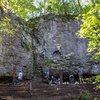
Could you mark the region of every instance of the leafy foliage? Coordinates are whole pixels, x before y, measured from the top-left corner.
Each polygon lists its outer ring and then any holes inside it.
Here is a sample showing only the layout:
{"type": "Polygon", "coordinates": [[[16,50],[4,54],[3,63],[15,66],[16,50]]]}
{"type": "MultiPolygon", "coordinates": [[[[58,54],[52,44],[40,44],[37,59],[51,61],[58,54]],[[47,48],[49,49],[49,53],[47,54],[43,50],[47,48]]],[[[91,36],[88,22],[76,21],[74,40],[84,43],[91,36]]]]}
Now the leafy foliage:
{"type": "Polygon", "coordinates": [[[33,0],[10,0],[9,3],[9,8],[10,8],[12,12],[16,13],[16,16],[17,14],[20,18],[27,19],[25,18],[30,18],[30,17],[34,10],[35,12],[36,8],[33,4],[33,2],[32,4],[33,0]]]}
{"type": "Polygon", "coordinates": [[[80,94],[80,99],[83,100],[88,100],[92,97],[91,96],[90,92],[86,90],[82,90],[80,94]]]}
{"type": "Polygon", "coordinates": [[[78,30],[78,35],[83,38],[87,38],[89,40],[88,47],[88,51],[90,52],[95,49],[97,48],[97,52],[95,52],[95,54],[91,57],[94,59],[99,60],[100,56],[100,47],[99,49],[100,45],[99,43],[100,41],[100,4],[98,4],[94,7],[91,6],[91,10],[90,8],[90,4],[88,7],[90,10],[87,13],[83,13],[82,16],[82,21],[81,19],[82,23],[80,26],[81,27],[79,31],[78,30]]]}
{"type": "Polygon", "coordinates": [[[11,9],[12,12],[17,13],[15,14],[24,19],[28,19],[32,17],[40,16],[42,15],[51,13],[59,15],[60,14],[75,14],[73,15],[79,14],[82,9],[80,9],[80,5],[78,5],[82,3],[82,0],[67,0],[69,1],[65,0],[37,0],[39,1],[35,0],[9,0],[8,4],[10,9],[11,9]]]}
{"type": "Polygon", "coordinates": [[[0,0],[0,11],[2,9],[3,10],[7,10],[8,6],[8,0],[0,0]]]}
{"type": "Polygon", "coordinates": [[[96,75],[95,81],[98,82],[100,82],[100,75],[96,75]]]}
{"type": "Polygon", "coordinates": [[[52,62],[48,59],[44,59],[41,64],[42,64],[43,67],[50,67],[51,63],[52,62]]]}
{"type": "Polygon", "coordinates": [[[25,40],[24,40],[22,45],[23,47],[24,48],[29,51],[31,50],[31,45],[28,41],[27,39],[25,40]]]}
{"type": "MultiPolygon", "coordinates": [[[[98,74],[97,76],[96,74],[95,81],[95,82],[100,83],[100,74],[98,74]]],[[[97,83],[96,89],[100,89],[100,85],[98,84],[97,83]]]]}
{"type": "Polygon", "coordinates": [[[0,30],[1,28],[0,32],[3,33],[5,33],[9,35],[11,35],[13,31],[14,28],[13,27],[10,23],[10,19],[7,17],[3,18],[2,18],[0,22],[0,30]]]}

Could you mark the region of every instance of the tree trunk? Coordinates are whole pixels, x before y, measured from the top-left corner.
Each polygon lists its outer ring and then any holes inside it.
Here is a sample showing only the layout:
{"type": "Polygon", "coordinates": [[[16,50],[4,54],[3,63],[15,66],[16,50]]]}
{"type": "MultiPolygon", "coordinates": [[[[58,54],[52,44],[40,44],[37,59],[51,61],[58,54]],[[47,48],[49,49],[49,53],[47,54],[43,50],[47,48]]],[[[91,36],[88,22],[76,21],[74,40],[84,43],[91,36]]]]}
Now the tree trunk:
{"type": "Polygon", "coordinates": [[[72,1],[74,6],[73,6],[75,10],[76,8],[77,12],[79,12],[78,8],[76,6],[76,2],[74,0],[72,1]]]}
{"type": "Polygon", "coordinates": [[[93,0],[91,0],[92,6],[95,7],[95,1],[93,0]]]}
{"type": "Polygon", "coordinates": [[[63,6],[63,14],[66,15],[67,13],[66,9],[66,5],[64,1],[65,0],[62,0],[63,6]]]}
{"type": "Polygon", "coordinates": [[[33,65],[33,74],[34,74],[36,67],[36,56],[34,48],[33,48],[32,52],[33,60],[32,59],[33,65]]]}
{"type": "Polygon", "coordinates": [[[12,83],[14,84],[16,80],[16,67],[17,66],[13,65],[13,69],[12,74],[13,78],[12,83]]]}
{"type": "Polygon", "coordinates": [[[46,14],[46,0],[44,0],[44,14],[46,14]]]}
{"type": "Polygon", "coordinates": [[[31,34],[32,40],[32,49],[31,47],[32,51],[32,61],[33,71],[33,75],[35,75],[36,63],[37,62],[36,59],[36,55],[37,57],[36,53],[36,49],[33,43],[33,36],[31,34]]]}
{"type": "Polygon", "coordinates": [[[63,81],[63,72],[64,71],[60,70],[60,82],[62,85],[63,81]]]}
{"type": "Polygon", "coordinates": [[[81,11],[82,9],[82,7],[79,0],[77,0],[77,2],[80,8],[81,11]]]}

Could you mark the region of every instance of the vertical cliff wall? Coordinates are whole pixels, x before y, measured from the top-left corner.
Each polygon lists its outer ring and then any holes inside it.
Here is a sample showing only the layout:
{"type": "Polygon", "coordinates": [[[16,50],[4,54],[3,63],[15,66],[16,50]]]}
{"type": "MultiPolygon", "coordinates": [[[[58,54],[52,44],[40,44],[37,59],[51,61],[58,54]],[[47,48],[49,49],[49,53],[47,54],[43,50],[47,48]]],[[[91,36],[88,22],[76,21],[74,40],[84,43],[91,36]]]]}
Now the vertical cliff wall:
{"type": "Polygon", "coordinates": [[[5,27],[1,30],[3,30],[3,31],[0,31],[0,76],[12,76],[13,70],[15,68],[16,68],[16,72],[15,72],[17,76],[17,70],[19,66],[21,66],[24,72],[24,76],[26,76],[28,78],[32,76],[32,55],[31,50],[26,50],[28,49],[22,46],[25,46],[25,42],[29,42],[30,45],[31,43],[30,44],[31,37],[23,30],[23,26],[20,23],[20,19],[14,14],[12,14],[12,13],[8,11],[7,13],[1,13],[0,15],[1,19],[4,18],[4,20],[1,20],[0,24],[4,24],[5,19],[7,18],[9,22],[9,24],[7,23],[6,27],[3,26],[0,28],[5,27]],[[9,30],[7,31],[5,31],[4,28],[7,29],[9,30]],[[10,34],[9,31],[10,31],[13,30],[10,34]]]}
{"type": "MultiPolygon", "coordinates": [[[[62,65],[57,64],[56,67],[60,67],[67,66],[65,62],[66,59],[75,65],[76,65],[80,64],[84,66],[85,72],[91,73],[94,74],[100,73],[100,69],[99,64],[97,65],[87,65],[88,60],[89,60],[87,56],[88,52],[87,51],[87,40],[85,39],[83,39],[75,35],[75,32],[77,32],[79,28],[80,23],[73,18],[73,16],[67,16],[65,17],[61,16],[49,15],[34,19],[29,19],[31,20],[27,22],[29,25],[32,24],[31,26],[25,28],[23,23],[23,25],[20,24],[20,19],[13,14],[9,13],[4,13],[6,14],[0,14],[1,18],[2,16],[6,16],[10,19],[10,25],[12,26],[16,26],[17,24],[17,27],[15,27],[12,35],[6,35],[2,32],[0,30],[0,76],[12,76],[13,68],[16,67],[16,69],[19,67],[17,66],[21,66],[23,67],[24,75],[25,77],[29,78],[32,76],[33,70],[33,63],[36,64],[34,67],[42,66],[40,62],[44,63],[43,62],[44,59],[48,59],[52,61],[52,62],[59,61],[62,63],[63,61],[65,64],[66,65],[62,64],[62,65]],[[32,34],[30,36],[28,33],[28,32],[32,34]],[[27,32],[24,30],[27,29],[27,32]],[[31,50],[30,48],[31,46],[31,50]]],[[[16,75],[17,73],[17,71],[16,70],[16,75]]]]}
{"type": "MultiPolygon", "coordinates": [[[[69,59],[69,61],[75,65],[77,70],[78,65],[79,66],[83,66],[84,67],[84,71],[87,73],[100,73],[100,68],[98,63],[97,66],[98,72],[97,70],[95,71],[93,66],[94,66],[92,61],[89,65],[88,63],[90,59],[88,55],[87,49],[87,45],[88,41],[89,40],[81,38],[77,36],[76,35],[75,33],[77,32],[80,26],[80,22],[76,21],[74,16],[63,16],[47,15],[48,16],[44,16],[36,19],[31,20],[33,19],[29,20],[34,23],[33,26],[35,25],[36,28],[32,30],[33,36],[33,45],[35,46],[37,54],[41,59],[41,55],[44,56],[52,61],[58,61],[62,62],[66,60],[64,59],[69,59]],[[93,71],[94,69],[94,72],[93,71]]],[[[65,62],[65,64],[64,66],[68,66],[65,62]]],[[[60,65],[58,64],[56,67],[60,65]]],[[[74,68],[71,70],[75,70],[74,68]]],[[[62,65],[59,66],[61,67],[62,67],[62,65]]]]}
{"type": "Polygon", "coordinates": [[[59,52],[63,59],[64,58],[68,56],[68,55],[72,54],[71,59],[74,63],[80,63],[78,62],[85,64],[87,59],[87,40],[85,39],[80,38],[74,34],[76,33],[74,32],[77,32],[79,28],[79,22],[74,19],[70,18],[69,21],[66,17],[67,20],[65,21],[61,20],[64,18],[59,18],[53,17],[50,19],[46,19],[40,18],[38,21],[38,29],[32,33],[37,35],[34,37],[38,39],[36,40],[37,39],[32,39],[34,40],[33,42],[35,43],[33,43],[36,48],[37,48],[37,52],[41,54],[44,50],[45,54],[45,56],[50,59],[60,59],[59,56],[60,55],[56,52],[59,52]],[[56,57],[54,55],[58,56],[58,58],[54,58],[56,57]]]}

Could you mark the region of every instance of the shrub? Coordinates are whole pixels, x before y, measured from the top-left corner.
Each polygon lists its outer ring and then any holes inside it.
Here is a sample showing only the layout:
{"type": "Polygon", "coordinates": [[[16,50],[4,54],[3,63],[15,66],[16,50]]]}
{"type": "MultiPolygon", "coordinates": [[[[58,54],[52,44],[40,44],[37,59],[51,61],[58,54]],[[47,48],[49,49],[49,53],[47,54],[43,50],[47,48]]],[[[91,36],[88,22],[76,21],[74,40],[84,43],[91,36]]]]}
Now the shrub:
{"type": "Polygon", "coordinates": [[[95,82],[100,82],[100,74],[98,75],[96,75],[95,82]]]}
{"type": "Polygon", "coordinates": [[[90,91],[84,90],[82,90],[80,94],[80,100],[90,100],[91,96],[89,92],[90,91]]]}

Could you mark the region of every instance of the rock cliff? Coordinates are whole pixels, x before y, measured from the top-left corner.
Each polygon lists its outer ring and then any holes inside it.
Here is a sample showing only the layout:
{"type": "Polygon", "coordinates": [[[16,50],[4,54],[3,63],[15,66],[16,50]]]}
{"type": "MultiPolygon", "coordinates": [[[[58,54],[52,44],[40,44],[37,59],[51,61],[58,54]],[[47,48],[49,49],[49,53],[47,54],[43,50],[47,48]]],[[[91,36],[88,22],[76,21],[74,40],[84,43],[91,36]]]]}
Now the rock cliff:
{"type": "Polygon", "coordinates": [[[2,26],[1,28],[3,28],[2,30],[4,31],[0,31],[0,39],[1,37],[0,44],[0,76],[12,76],[14,70],[17,76],[17,72],[18,66],[21,66],[23,68],[24,74],[28,78],[32,76],[32,55],[31,51],[26,49],[23,46],[26,39],[29,43],[30,42],[30,38],[32,38],[23,30],[23,26],[20,23],[20,19],[14,14],[12,14],[12,13],[8,11],[7,13],[1,13],[0,15],[1,19],[4,18],[0,23],[2,24],[6,23],[5,20],[6,19],[10,19],[7,21],[10,23],[7,23],[6,27],[2,26]],[[12,29],[13,30],[10,34],[9,31],[12,29]],[[8,31],[3,30],[4,28],[6,29],[8,29],[8,31]],[[15,68],[16,70],[13,69],[15,68]],[[11,27],[8,27],[9,26],[11,27]]]}
{"type": "MultiPolygon", "coordinates": [[[[65,61],[67,58],[67,62],[72,63],[72,65],[75,67],[70,68],[74,71],[77,71],[77,67],[79,66],[83,66],[84,68],[84,72],[87,73],[91,73],[93,74],[100,73],[100,69],[99,64],[97,64],[97,69],[99,69],[98,71],[93,71],[94,67],[93,62],[90,63],[92,64],[88,64],[89,60],[90,60],[88,55],[87,46],[88,40],[86,39],[81,38],[75,35],[77,34],[75,34],[78,30],[80,25],[79,21],[75,20],[74,16],[62,16],[49,15],[34,19],[30,19],[31,23],[34,23],[33,26],[35,25],[36,29],[34,29],[32,30],[33,36],[33,44],[36,49],[36,51],[39,57],[41,58],[41,54],[43,59],[44,56],[44,59],[47,58],[52,61],[60,61],[60,63],[65,61]],[[36,20],[36,24],[35,22],[36,20]]],[[[67,70],[69,70],[69,68],[67,67],[71,66],[67,64],[69,63],[64,63],[63,65],[61,64],[56,64],[55,66],[63,67],[64,66],[68,68],[67,70]]],[[[53,66],[51,65],[47,65],[51,67],[53,66]]],[[[37,61],[38,63],[38,58],[37,61]]]]}
{"type": "Polygon", "coordinates": [[[26,22],[30,25],[31,23],[32,25],[28,27],[26,27],[27,31],[26,33],[24,25],[20,24],[20,19],[13,14],[8,12],[3,15],[4,14],[0,14],[1,17],[4,16],[8,17],[10,20],[10,26],[16,26],[17,24],[17,27],[15,27],[12,35],[5,35],[3,34],[5,33],[0,31],[0,38],[1,36],[0,43],[0,76],[12,76],[13,69],[16,68],[16,75],[18,66],[22,66],[24,72],[24,76],[28,78],[29,78],[32,76],[33,70],[33,63],[37,62],[35,66],[35,67],[42,66],[41,64],[44,60],[48,59],[53,62],[52,64],[48,64],[46,65],[51,67],[53,66],[58,67],[58,66],[62,68],[63,67],[65,68],[66,66],[67,72],[69,69],[69,65],[67,65],[71,62],[75,67],[72,67],[73,72],[75,69],[76,71],[77,66],[80,65],[84,66],[84,71],[87,73],[97,74],[100,73],[100,68],[99,66],[100,64],[95,65],[89,64],[87,64],[89,59],[87,56],[88,55],[87,48],[87,40],[79,37],[75,35],[75,32],[77,32],[79,28],[80,23],[78,21],[77,22],[73,16],[69,16],[65,17],[61,16],[49,15],[34,19],[30,19],[30,21],[26,22]],[[28,33],[28,32],[32,34],[30,36],[28,33]],[[35,57],[34,55],[35,53],[36,55],[35,57]],[[58,60],[58,64],[57,62],[58,60]],[[60,61],[60,65],[59,63],[60,61]]]}

